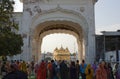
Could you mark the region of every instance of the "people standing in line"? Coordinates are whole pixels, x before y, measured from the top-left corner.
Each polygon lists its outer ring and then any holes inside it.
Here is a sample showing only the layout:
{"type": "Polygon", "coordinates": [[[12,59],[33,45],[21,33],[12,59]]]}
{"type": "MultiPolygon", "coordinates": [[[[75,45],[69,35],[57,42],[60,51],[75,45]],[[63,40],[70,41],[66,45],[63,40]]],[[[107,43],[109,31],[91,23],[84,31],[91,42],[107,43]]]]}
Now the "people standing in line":
{"type": "Polygon", "coordinates": [[[80,66],[80,72],[82,79],[86,79],[85,70],[87,66],[87,65],[83,59],[82,62],[80,66]]]}
{"type": "Polygon", "coordinates": [[[86,77],[86,79],[93,79],[93,70],[90,64],[88,64],[85,71],[86,77]]]}
{"type": "Polygon", "coordinates": [[[107,72],[105,68],[105,62],[103,61],[102,60],[99,64],[99,65],[96,71],[96,79],[107,79],[107,72]]]}
{"type": "Polygon", "coordinates": [[[70,70],[70,79],[77,79],[77,75],[76,72],[77,74],[76,70],[75,63],[74,61],[71,61],[70,70]]]}
{"type": "Polygon", "coordinates": [[[79,60],[76,60],[76,75],[77,79],[79,79],[80,69],[79,71],[80,65],[79,64],[79,60]]]}

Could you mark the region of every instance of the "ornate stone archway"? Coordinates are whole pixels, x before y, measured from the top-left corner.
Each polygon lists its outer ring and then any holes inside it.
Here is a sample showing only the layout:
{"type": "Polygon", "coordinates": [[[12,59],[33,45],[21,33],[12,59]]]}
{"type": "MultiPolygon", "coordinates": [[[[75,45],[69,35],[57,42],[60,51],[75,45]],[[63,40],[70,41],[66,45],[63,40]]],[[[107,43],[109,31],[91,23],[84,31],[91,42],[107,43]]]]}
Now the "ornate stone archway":
{"type": "Polygon", "coordinates": [[[23,53],[29,52],[26,54],[28,55],[29,53],[29,61],[34,54],[36,61],[40,59],[41,47],[42,38],[47,35],[49,34],[61,32],[59,33],[65,33],[73,35],[77,38],[79,54],[79,59],[85,58],[87,62],[91,63],[92,62],[94,61],[95,57],[95,34],[94,15],[94,2],[95,4],[96,0],[73,0],[52,0],[46,1],[48,0],[23,0],[24,7],[24,11],[22,16],[21,33],[26,35],[26,37],[24,40],[23,53]]]}

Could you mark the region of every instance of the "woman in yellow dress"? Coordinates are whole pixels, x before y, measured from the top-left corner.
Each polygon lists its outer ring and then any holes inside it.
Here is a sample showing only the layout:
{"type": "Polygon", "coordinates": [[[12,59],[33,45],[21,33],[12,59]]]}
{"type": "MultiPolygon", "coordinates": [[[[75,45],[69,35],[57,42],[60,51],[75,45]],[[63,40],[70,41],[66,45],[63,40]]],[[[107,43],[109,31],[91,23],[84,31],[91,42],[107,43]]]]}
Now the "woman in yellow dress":
{"type": "Polygon", "coordinates": [[[27,67],[25,62],[24,60],[21,64],[21,70],[25,72],[26,74],[27,72],[27,67]]]}
{"type": "Polygon", "coordinates": [[[93,79],[93,70],[90,64],[88,64],[85,71],[86,77],[86,79],[93,79]]]}

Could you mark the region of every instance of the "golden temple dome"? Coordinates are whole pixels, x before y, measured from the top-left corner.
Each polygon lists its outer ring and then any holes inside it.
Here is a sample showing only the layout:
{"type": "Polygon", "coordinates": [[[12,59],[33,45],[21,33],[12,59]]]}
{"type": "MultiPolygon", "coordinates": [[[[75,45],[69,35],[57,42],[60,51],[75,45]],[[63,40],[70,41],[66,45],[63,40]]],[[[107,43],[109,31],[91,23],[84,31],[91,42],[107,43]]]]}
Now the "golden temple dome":
{"type": "Polygon", "coordinates": [[[59,49],[56,47],[53,53],[53,58],[56,60],[70,60],[70,53],[68,48],[64,49],[61,45],[61,48],[59,49]]]}

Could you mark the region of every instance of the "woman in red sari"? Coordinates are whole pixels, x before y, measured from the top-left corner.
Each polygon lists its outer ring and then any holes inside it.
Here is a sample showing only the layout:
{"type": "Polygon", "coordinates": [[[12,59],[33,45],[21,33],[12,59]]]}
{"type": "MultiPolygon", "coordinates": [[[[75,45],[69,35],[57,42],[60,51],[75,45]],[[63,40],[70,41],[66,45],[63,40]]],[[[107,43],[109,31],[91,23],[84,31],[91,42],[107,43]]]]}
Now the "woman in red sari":
{"type": "Polygon", "coordinates": [[[46,79],[46,72],[47,74],[46,64],[43,60],[38,68],[37,77],[37,79],[46,79]]]}

